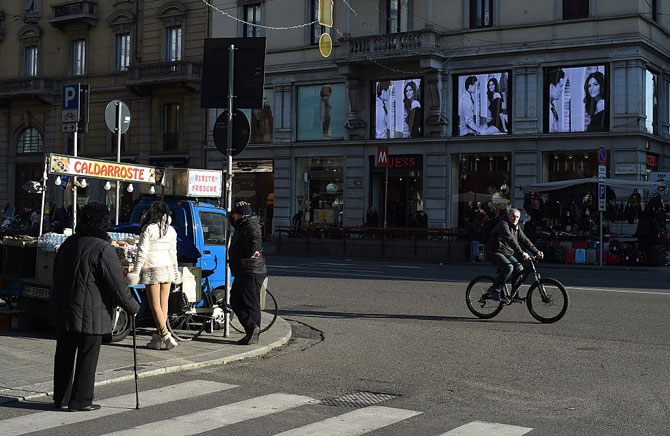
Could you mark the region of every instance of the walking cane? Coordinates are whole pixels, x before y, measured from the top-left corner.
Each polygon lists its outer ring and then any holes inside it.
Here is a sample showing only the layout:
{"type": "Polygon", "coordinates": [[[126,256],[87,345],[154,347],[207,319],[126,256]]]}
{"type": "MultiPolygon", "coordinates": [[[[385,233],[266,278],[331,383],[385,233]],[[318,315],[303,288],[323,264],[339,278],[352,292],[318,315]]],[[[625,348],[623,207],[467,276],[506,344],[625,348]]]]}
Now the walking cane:
{"type": "Polygon", "coordinates": [[[136,409],[140,409],[139,396],[139,381],[137,369],[137,363],[136,340],[136,334],[135,315],[133,315],[131,319],[132,326],[133,340],[133,347],[134,367],[133,365],[134,373],[135,388],[136,398],[136,409]]]}

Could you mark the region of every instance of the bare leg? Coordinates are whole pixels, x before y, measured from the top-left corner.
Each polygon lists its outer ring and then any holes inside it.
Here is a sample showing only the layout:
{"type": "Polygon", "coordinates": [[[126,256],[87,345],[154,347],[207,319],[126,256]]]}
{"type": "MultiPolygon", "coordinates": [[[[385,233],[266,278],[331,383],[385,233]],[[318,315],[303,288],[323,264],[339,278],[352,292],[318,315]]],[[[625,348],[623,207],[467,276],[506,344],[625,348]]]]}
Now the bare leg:
{"type": "MultiPolygon", "coordinates": [[[[170,292],[171,283],[160,283],[160,304],[162,315],[163,323],[160,325],[164,326],[166,325],[168,312],[168,303],[170,292]]],[[[166,331],[161,333],[167,333],[167,329],[166,331]]]]}
{"type": "Polygon", "coordinates": [[[152,284],[150,285],[146,285],[146,288],[149,306],[150,306],[157,329],[157,332],[162,335],[164,335],[166,317],[162,310],[161,303],[161,284],[152,284]]]}

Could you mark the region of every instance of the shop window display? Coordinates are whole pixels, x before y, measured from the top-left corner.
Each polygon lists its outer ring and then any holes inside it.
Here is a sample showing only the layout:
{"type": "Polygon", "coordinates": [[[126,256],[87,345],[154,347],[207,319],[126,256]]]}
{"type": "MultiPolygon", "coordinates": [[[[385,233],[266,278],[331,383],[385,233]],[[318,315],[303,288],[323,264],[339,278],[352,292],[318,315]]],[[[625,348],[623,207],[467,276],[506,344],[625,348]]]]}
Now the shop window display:
{"type": "Polygon", "coordinates": [[[250,134],[249,143],[255,144],[260,143],[273,143],[273,131],[274,121],[272,105],[274,98],[274,91],[266,89],[263,96],[263,103],[261,108],[253,109],[242,109],[242,111],[247,117],[249,121],[251,134],[250,134]]]}
{"type": "Polygon", "coordinates": [[[298,141],[344,139],[345,109],[345,84],[324,84],[313,86],[302,86],[298,88],[298,141]]]}
{"type": "Polygon", "coordinates": [[[306,224],[311,225],[342,225],[344,201],[343,192],[343,157],[322,157],[298,158],[296,162],[296,200],[294,221],[296,225],[306,224]]]}
{"type": "Polygon", "coordinates": [[[454,201],[457,207],[458,219],[458,226],[465,229],[473,237],[478,233],[482,223],[487,219],[492,218],[507,210],[510,204],[509,195],[511,171],[511,154],[488,155],[463,154],[456,157],[457,161],[458,183],[458,192],[454,201]]]}

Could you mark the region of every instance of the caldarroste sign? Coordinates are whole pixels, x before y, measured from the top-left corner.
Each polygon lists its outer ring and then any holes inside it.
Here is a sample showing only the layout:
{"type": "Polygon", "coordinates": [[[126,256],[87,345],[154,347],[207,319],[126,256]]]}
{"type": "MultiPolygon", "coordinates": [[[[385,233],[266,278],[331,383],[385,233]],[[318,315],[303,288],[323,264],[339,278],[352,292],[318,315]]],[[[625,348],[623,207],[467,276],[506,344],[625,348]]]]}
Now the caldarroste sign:
{"type": "Polygon", "coordinates": [[[49,159],[49,174],[67,175],[90,178],[97,178],[111,180],[119,180],[129,182],[148,183],[162,185],[164,180],[164,176],[165,170],[162,168],[88,159],[65,155],[60,155],[51,153],[49,159]]]}

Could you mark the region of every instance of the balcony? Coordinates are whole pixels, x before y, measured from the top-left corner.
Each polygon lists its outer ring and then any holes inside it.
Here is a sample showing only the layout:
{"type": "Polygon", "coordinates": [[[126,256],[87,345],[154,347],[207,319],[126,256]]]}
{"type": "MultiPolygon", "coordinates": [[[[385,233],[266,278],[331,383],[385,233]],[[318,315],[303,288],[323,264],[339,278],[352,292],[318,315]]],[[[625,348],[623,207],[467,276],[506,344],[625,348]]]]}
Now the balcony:
{"type": "Polygon", "coordinates": [[[181,86],[199,92],[202,79],[202,63],[190,61],[175,61],[173,62],[144,63],[137,65],[132,65],[128,67],[128,75],[127,86],[133,88],[137,89],[167,86],[181,86]]]}
{"type": "Polygon", "coordinates": [[[0,80],[0,101],[5,100],[23,97],[31,97],[52,105],[59,98],[59,92],[56,80],[51,78],[35,76],[33,77],[20,77],[0,80]]]}
{"type": "Polygon", "coordinates": [[[63,30],[68,27],[79,25],[90,27],[97,25],[97,0],[79,0],[75,1],[71,0],[56,4],[51,6],[53,18],[48,21],[54,27],[63,30]]]}
{"type": "Polygon", "coordinates": [[[440,58],[439,35],[431,30],[421,30],[423,31],[408,32],[350,38],[343,40],[344,51],[342,53],[345,62],[352,63],[367,62],[378,59],[400,61],[425,56],[436,56],[440,58]]]}

